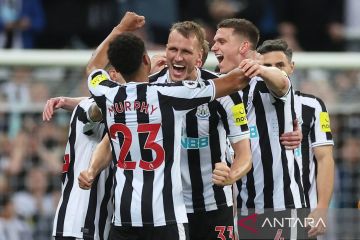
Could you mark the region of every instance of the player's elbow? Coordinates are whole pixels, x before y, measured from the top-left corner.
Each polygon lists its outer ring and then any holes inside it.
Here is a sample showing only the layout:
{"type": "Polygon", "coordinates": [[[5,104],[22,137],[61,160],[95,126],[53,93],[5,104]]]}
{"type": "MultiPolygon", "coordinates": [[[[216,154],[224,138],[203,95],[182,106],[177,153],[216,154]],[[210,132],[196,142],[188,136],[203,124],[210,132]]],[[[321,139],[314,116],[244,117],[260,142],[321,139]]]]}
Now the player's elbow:
{"type": "Polygon", "coordinates": [[[286,95],[289,90],[289,79],[285,76],[284,76],[280,79],[279,84],[278,90],[280,95],[282,96],[286,95]]]}
{"type": "Polygon", "coordinates": [[[289,89],[289,80],[284,76],[277,80],[276,85],[272,86],[273,87],[268,86],[271,90],[277,97],[282,97],[286,95],[288,93],[289,89]]]}
{"type": "Polygon", "coordinates": [[[246,174],[251,170],[252,166],[252,156],[251,154],[247,154],[246,158],[245,156],[244,167],[244,174],[246,174]]]}
{"type": "Polygon", "coordinates": [[[93,65],[89,64],[88,66],[87,64],[86,71],[86,76],[88,76],[96,69],[93,65]]]}
{"type": "Polygon", "coordinates": [[[234,81],[233,88],[234,86],[233,91],[236,92],[242,90],[248,85],[249,79],[249,78],[244,75],[240,78],[236,79],[236,81],[234,81]]]}

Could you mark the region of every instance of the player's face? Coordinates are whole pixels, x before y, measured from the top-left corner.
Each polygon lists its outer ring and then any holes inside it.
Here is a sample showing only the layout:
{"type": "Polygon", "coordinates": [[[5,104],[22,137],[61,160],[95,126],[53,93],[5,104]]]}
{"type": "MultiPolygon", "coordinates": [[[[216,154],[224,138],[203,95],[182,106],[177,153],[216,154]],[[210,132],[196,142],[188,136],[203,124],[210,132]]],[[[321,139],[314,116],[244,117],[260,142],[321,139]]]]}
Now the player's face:
{"type": "Polygon", "coordinates": [[[195,66],[198,66],[201,61],[201,50],[197,39],[194,35],[190,35],[189,38],[186,38],[177,31],[170,32],[166,49],[166,54],[167,64],[169,69],[170,77],[172,81],[190,80],[195,80],[197,77],[197,72],[195,66]]]}
{"type": "Polygon", "coordinates": [[[236,68],[244,58],[241,54],[241,49],[243,42],[237,34],[233,34],[234,28],[219,28],[216,33],[214,40],[214,44],[211,49],[214,53],[217,58],[219,63],[218,68],[219,66],[220,73],[227,73],[232,70],[236,68]]]}
{"type": "Polygon", "coordinates": [[[289,76],[293,73],[294,67],[294,63],[289,61],[284,52],[280,51],[272,51],[274,52],[270,52],[263,54],[263,65],[268,66],[276,67],[285,72],[289,76]]]}

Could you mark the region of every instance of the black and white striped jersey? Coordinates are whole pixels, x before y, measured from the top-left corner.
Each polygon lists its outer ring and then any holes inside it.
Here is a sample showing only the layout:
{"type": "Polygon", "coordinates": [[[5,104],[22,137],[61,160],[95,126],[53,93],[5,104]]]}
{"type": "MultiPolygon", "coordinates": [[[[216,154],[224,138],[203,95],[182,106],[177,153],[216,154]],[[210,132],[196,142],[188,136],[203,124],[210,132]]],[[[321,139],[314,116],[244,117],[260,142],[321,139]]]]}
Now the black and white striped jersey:
{"type": "Polygon", "coordinates": [[[187,218],[182,189],[180,166],[181,133],[183,118],[186,113],[200,105],[213,100],[215,96],[215,88],[212,80],[202,82],[186,81],[173,84],[160,84],[138,83],[131,82],[121,86],[114,82],[108,80],[109,78],[104,70],[96,70],[89,77],[88,84],[90,91],[105,117],[105,121],[108,132],[112,139],[111,143],[114,157],[117,161],[117,167],[115,171],[115,194],[114,198],[115,212],[113,221],[116,226],[159,226],[178,223],[187,223],[187,218]]]}
{"type": "Polygon", "coordinates": [[[295,154],[299,165],[302,170],[302,179],[307,207],[316,208],[317,204],[317,190],[316,185],[317,163],[313,150],[315,147],[334,144],[331,132],[329,115],[325,106],[322,100],[312,95],[306,94],[296,91],[295,96],[295,109],[298,116],[302,118],[299,119],[301,126],[303,137],[301,147],[295,150],[295,154]]]}
{"type": "Polygon", "coordinates": [[[286,149],[280,142],[279,138],[281,134],[293,131],[293,122],[296,118],[294,106],[294,95],[292,90],[291,83],[287,94],[280,98],[274,97],[267,87],[263,79],[256,77],[251,79],[250,83],[244,90],[239,92],[246,104],[248,122],[250,133],[253,166],[247,175],[237,182],[237,186],[240,193],[238,196],[238,206],[242,214],[247,214],[250,209],[260,213],[266,208],[271,208],[277,211],[287,208],[300,208],[305,207],[304,200],[304,196],[299,167],[295,159],[294,151],[286,149]]]}
{"type": "MultiPolygon", "coordinates": [[[[231,142],[235,142],[249,138],[249,132],[247,124],[245,109],[241,98],[236,98],[232,99],[229,95],[215,100],[209,103],[204,104],[189,112],[185,117],[183,124],[181,143],[181,170],[184,198],[187,212],[190,213],[216,210],[220,208],[233,205],[231,185],[223,187],[214,185],[212,181],[212,173],[217,162],[226,162],[226,137],[228,136],[231,142]]],[[[156,74],[150,76],[150,83],[167,83],[171,82],[168,69],[166,68],[156,74]]],[[[213,73],[203,69],[197,69],[197,77],[196,81],[202,81],[219,77],[213,73]]]]}
{"type": "Polygon", "coordinates": [[[79,187],[77,179],[81,171],[87,169],[93,152],[96,146],[101,140],[105,133],[105,127],[103,123],[97,123],[89,120],[88,111],[95,100],[89,98],[81,101],[74,110],[71,117],[68,141],[66,146],[62,177],[62,195],[59,202],[54,220],[53,231],[53,236],[73,237],[87,239],[107,239],[109,233],[112,214],[113,214],[113,204],[111,203],[112,173],[107,169],[101,172],[95,181],[92,190],[86,191],[79,187]]]}

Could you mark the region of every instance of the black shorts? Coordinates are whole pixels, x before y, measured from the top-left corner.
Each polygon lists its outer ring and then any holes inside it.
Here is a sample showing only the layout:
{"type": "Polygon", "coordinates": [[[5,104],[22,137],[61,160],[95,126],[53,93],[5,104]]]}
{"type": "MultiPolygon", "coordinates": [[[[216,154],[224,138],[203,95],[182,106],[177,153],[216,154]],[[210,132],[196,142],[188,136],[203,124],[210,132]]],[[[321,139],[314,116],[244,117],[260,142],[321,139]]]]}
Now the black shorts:
{"type": "Polygon", "coordinates": [[[110,231],[109,240],[189,240],[188,223],[182,224],[172,224],[164,226],[154,227],[150,226],[136,227],[120,226],[116,226],[112,225],[110,231]]]}
{"type": "Polygon", "coordinates": [[[279,211],[267,210],[262,214],[257,214],[253,213],[246,216],[241,216],[238,214],[237,224],[238,230],[238,235],[239,239],[305,239],[309,239],[307,233],[310,229],[310,227],[306,227],[305,220],[310,212],[310,209],[287,209],[283,211],[279,211]]]}
{"type": "Polygon", "coordinates": [[[234,237],[233,224],[234,220],[233,215],[233,207],[225,207],[218,210],[211,211],[207,212],[195,213],[188,213],[189,227],[189,234],[191,240],[203,240],[226,239],[235,239],[234,237]]]}

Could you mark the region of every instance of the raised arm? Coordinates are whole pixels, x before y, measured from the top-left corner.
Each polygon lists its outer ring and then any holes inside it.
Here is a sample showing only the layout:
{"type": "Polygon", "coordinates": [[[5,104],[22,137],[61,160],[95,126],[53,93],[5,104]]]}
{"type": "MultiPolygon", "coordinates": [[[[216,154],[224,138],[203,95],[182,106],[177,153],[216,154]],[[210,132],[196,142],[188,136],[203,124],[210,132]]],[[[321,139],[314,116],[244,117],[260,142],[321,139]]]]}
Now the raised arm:
{"type": "Polygon", "coordinates": [[[145,23],[145,16],[140,16],[133,12],[126,12],[126,13],[118,25],[114,27],[112,31],[98,47],[93,54],[87,66],[86,70],[86,74],[89,75],[93,71],[100,68],[104,68],[108,63],[107,51],[110,43],[113,39],[119,35],[124,32],[134,31],[142,27],[145,23]]]}
{"type": "Polygon", "coordinates": [[[82,171],[80,174],[78,178],[80,188],[87,190],[91,188],[93,182],[97,175],[111,163],[112,156],[111,152],[110,141],[107,135],[106,135],[100,143],[98,144],[93,153],[90,164],[87,170],[82,171]]]}

